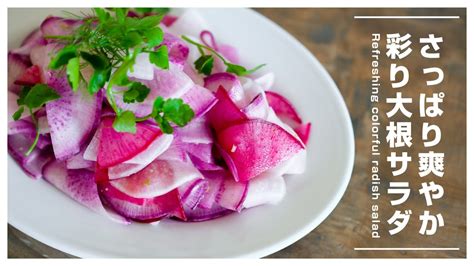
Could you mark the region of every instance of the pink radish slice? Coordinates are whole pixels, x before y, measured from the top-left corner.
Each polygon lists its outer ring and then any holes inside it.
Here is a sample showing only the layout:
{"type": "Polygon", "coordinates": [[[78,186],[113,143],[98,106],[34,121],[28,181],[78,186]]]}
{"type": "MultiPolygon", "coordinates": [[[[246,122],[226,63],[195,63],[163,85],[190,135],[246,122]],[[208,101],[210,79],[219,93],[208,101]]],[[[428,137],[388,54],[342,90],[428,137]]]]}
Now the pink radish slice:
{"type": "Polygon", "coordinates": [[[229,96],[223,87],[219,87],[216,93],[216,96],[219,101],[217,103],[208,113],[209,120],[212,126],[216,132],[218,132],[233,124],[248,120],[247,117],[239,109],[230,98],[229,96]]]}
{"type": "Polygon", "coordinates": [[[44,166],[43,173],[44,179],[71,198],[86,207],[97,213],[104,215],[117,222],[125,224],[129,223],[124,217],[108,211],[103,205],[100,199],[97,186],[95,182],[95,176],[94,172],[86,169],[78,169],[68,170],[64,162],[53,160],[44,166]]]}
{"type": "Polygon", "coordinates": [[[35,130],[33,123],[25,119],[23,119],[16,121],[12,121],[8,123],[8,135],[22,134],[34,132],[35,130]]]}
{"type": "Polygon", "coordinates": [[[286,187],[285,182],[282,176],[275,175],[271,174],[263,174],[249,181],[248,191],[245,199],[243,203],[243,208],[249,208],[264,204],[276,204],[282,200],[286,193],[286,187]]]}
{"type": "Polygon", "coordinates": [[[169,59],[172,62],[183,67],[186,62],[187,58],[189,54],[189,49],[187,45],[184,41],[177,37],[169,33],[165,33],[163,41],[161,45],[163,45],[167,46],[169,59]]]}
{"type": "Polygon", "coordinates": [[[98,148],[99,146],[100,126],[95,132],[91,140],[86,148],[84,152],[83,157],[86,160],[93,161],[97,161],[98,148]]]}
{"type": "Polygon", "coordinates": [[[10,52],[8,54],[8,90],[15,93],[19,93],[21,88],[21,86],[14,84],[15,80],[17,80],[26,70],[29,66],[29,65],[24,59],[21,55],[10,52]]]}
{"type": "Polygon", "coordinates": [[[155,160],[142,170],[139,172],[130,176],[110,181],[110,185],[122,192],[132,197],[139,198],[149,198],[163,195],[191,180],[193,180],[202,176],[200,172],[195,169],[193,165],[189,163],[185,163],[177,161],[169,161],[155,160]]]}
{"type": "Polygon", "coordinates": [[[47,118],[50,129],[54,152],[57,159],[62,160],[67,159],[80,152],[89,140],[91,136],[91,133],[96,126],[100,118],[100,113],[102,105],[102,92],[91,96],[83,87],[79,88],[77,92],[73,92],[68,83],[66,77],[59,77],[52,73],[48,81],[48,85],[56,90],[61,96],[61,98],[47,103],[46,106],[47,118]]]}
{"type": "Polygon", "coordinates": [[[222,150],[226,156],[224,158],[230,169],[236,169],[233,174],[236,181],[246,181],[251,179],[261,173],[276,166],[282,162],[290,158],[304,148],[301,142],[279,126],[263,120],[256,119],[239,123],[229,127],[218,134],[217,138],[222,150]]]}
{"type": "Polygon", "coordinates": [[[66,161],[66,162],[67,169],[75,169],[92,168],[95,166],[95,162],[93,161],[86,160],[82,157],[84,156],[84,151],[81,152],[75,155],[66,161]]]}
{"type": "Polygon", "coordinates": [[[169,160],[174,161],[187,162],[189,159],[187,153],[178,145],[177,145],[175,141],[165,152],[158,157],[158,159],[163,160],[169,160]]]}
{"type": "Polygon", "coordinates": [[[204,81],[203,77],[196,72],[193,66],[186,62],[184,65],[183,69],[184,73],[190,77],[195,84],[200,86],[204,86],[204,81]]]}
{"type": "Polygon", "coordinates": [[[100,193],[105,202],[115,211],[119,214],[130,219],[140,222],[145,222],[147,223],[154,222],[163,218],[174,216],[186,221],[186,218],[177,189],[171,191],[166,194],[152,198],[133,198],[119,191],[109,184],[106,183],[100,186],[100,193]]]}
{"type": "Polygon", "coordinates": [[[248,186],[248,182],[241,183],[235,182],[229,172],[225,171],[204,171],[203,173],[205,177],[209,184],[209,190],[200,203],[200,207],[208,208],[212,207],[213,203],[216,203],[220,206],[230,210],[237,211],[241,211],[243,202],[246,196],[248,186]]]}
{"type": "Polygon", "coordinates": [[[197,178],[197,179],[189,181],[177,188],[183,205],[188,208],[193,209],[197,206],[207,191],[208,189],[208,183],[205,179],[197,178]]]}
{"type": "Polygon", "coordinates": [[[206,144],[183,143],[182,143],[178,144],[177,144],[182,150],[195,157],[207,163],[213,163],[214,161],[212,154],[212,149],[213,145],[212,143],[206,144]]]}
{"type": "Polygon", "coordinates": [[[293,127],[302,123],[302,121],[296,110],[289,100],[277,93],[272,91],[266,91],[265,93],[269,104],[274,110],[277,115],[282,119],[282,121],[288,124],[293,127]]]}
{"type": "Polygon", "coordinates": [[[163,23],[166,27],[170,27],[178,18],[177,16],[169,15],[165,15],[162,20],[161,23],[163,23]]]}
{"type": "Polygon", "coordinates": [[[213,92],[217,92],[221,85],[228,93],[230,98],[238,107],[243,102],[245,102],[245,94],[242,86],[238,78],[234,75],[230,73],[224,72],[216,73],[204,78],[204,87],[205,87],[213,92]]]}
{"type": "Polygon", "coordinates": [[[53,159],[53,154],[51,148],[41,149],[37,148],[28,156],[24,155],[27,151],[32,143],[34,138],[34,133],[32,134],[24,133],[26,134],[22,134],[8,135],[8,149],[9,153],[22,168],[25,172],[27,174],[33,178],[40,178],[42,175],[42,170],[44,165],[48,162],[53,159]]]}
{"type": "Polygon", "coordinates": [[[203,143],[205,144],[213,142],[213,138],[208,123],[203,119],[195,119],[184,127],[175,129],[176,140],[178,140],[181,142],[200,144],[203,143]]]}
{"type": "Polygon", "coordinates": [[[148,165],[169,148],[173,140],[173,135],[163,134],[154,140],[149,146],[149,147],[129,160],[125,162],[109,168],[108,171],[109,179],[115,179],[124,177],[129,176],[138,172],[144,168],[148,165]]]}
{"type": "Polygon", "coordinates": [[[157,138],[162,135],[161,131],[157,128],[143,123],[138,123],[136,127],[136,134],[116,132],[113,126],[113,118],[107,117],[102,120],[100,129],[98,150],[97,155],[97,163],[102,168],[106,168],[114,166],[129,160],[149,147],[152,142],[157,138]]]}
{"type": "Polygon", "coordinates": [[[195,114],[195,118],[199,118],[208,112],[217,102],[217,98],[208,90],[198,85],[194,85],[189,91],[182,96],[183,101],[189,105],[193,110],[195,114]]]}
{"type": "Polygon", "coordinates": [[[208,171],[202,171],[206,181],[208,182],[208,189],[207,191],[199,203],[199,206],[203,208],[211,208],[217,201],[217,199],[220,195],[222,191],[221,190],[222,185],[223,187],[224,180],[225,170],[221,170],[223,171],[214,172],[208,171]]]}
{"type": "Polygon", "coordinates": [[[311,123],[305,123],[307,124],[302,124],[300,125],[295,128],[294,129],[297,135],[298,135],[305,145],[306,145],[309,139],[310,134],[311,130],[311,123]]]}
{"type": "Polygon", "coordinates": [[[43,37],[42,33],[39,29],[35,29],[37,30],[32,31],[24,40],[22,43],[20,48],[13,49],[11,52],[22,55],[30,55],[32,49],[37,46],[46,44],[46,40],[43,37]]]}

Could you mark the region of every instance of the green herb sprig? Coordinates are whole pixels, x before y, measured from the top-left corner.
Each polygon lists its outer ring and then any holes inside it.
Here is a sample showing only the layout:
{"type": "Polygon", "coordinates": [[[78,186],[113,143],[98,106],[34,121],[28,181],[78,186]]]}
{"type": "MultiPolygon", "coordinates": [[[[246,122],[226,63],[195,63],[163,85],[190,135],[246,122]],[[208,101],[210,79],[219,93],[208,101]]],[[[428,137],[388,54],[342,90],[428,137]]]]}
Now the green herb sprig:
{"type": "Polygon", "coordinates": [[[156,120],[161,129],[165,133],[173,133],[170,121],[179,126],[184,126],[194,117],[194,113],[190,107],[179,99],[159,99],[165,103],[179,102],[173,115],[157,115],[161,112],[152,113],[143,117],[135,117],[134,113],[118,107],[115,98],[117,92],[113,90],[114,85],[129,88],[123,94],[123,102],[128,103],[139,103],[144,101],[151,90],[142,83],[129,81],[127,75],[128,71],[132,71],[138,54],[147,53],[150,62],[160,68],[167,70],[169,66],[168,49],[165,45],[158,46],[163,42],[164,33],[159,24],[167,10],[163,9],[151,9],[135,10],[141,12],[150,12],[156,15],[140,17],[127,17],[128,9],[124,8],[115,8],[110,10],[101,8],[93,8],[95,16],[86,17],[82,19],[82,23],[71,35],[51,36],[44,37],[54,39],[65,45],[51,60],[49,67],[54,70],[66,68],[67,78],[72,89],[76,91],[81,83],[85,83],[89,92],[95,95],[101,88],[106,87],[106,97],[116,116],[113,126],[116,131],[134,133],[136,132],[136,123],[152,118],[156,120]],[[90,65],[94,71],[91,77],[87,82],[79,70],[90,65]]]}
{"type": "Polygon", "coordinates": [[[249,70],[242,66],[241,65],[233,64],[226,60],[225,58],[212,48],[210,47],[194,41],[186,36],[182,35],[181,38],[187,42],[196,46],[199,51],[201,56],[194,62],[195,67],[198,72],[202,74],[209,75],[211,74],[214,63],[214,59],[212,55],[213,54],[219,58],[226,66],[226,72],[233,73],[239,76],[243,76],[248,75],[253,73],[259,69],[265,66],[267,64],[261,64],[249,70]],[[212,54],[205,54],[205,50],[211,53],[212,54]]]}
{"type": "Polygon", "coordinates": [[[60,98],[60,95],[52,88],[44,84],[37,84],[32,87],[23,87],[17,100],[19,108],[12,116],[15,121],[20,120],[21,116],[25,109],[28,109],[35,127],[36,133],[35,139],[25,154],[27,157],[33,151],[36,146],[39,139],[40,134],[39,129],[39,124],[33,110],[43,107],[46,103],[60,98]]]}

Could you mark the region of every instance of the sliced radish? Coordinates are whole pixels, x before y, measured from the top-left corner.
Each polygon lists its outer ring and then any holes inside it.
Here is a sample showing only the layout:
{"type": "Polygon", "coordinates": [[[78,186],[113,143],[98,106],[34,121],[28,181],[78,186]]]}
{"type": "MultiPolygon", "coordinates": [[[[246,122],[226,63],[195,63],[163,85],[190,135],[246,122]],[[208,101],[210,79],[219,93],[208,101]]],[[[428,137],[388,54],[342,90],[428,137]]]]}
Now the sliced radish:
{"type": "Polygon", "coordinates": [[[208,184],[207,180],[201,178],[197,178],[197,179],[189,181],[177,188],[180,195],[181,200],[184,206],[191,209],[195,208],[204,196],[208,189],[208,184]]]}
{"type": "Polygon", "coordinates": [[[42,83],[40,68],[38,65],[34,65],[25,70],[25,71],[20,77],[16,79],[14,83],[17,85],[28,86],[33,86],[38,83],[42,83]]]}
{"type": "Polygon", "coordinates": [[[174,216],[186,221],[186,218],[177,189],[171,191],[164,195],[153,198],[133,198],[119,191],[109,184],[105,183],[100,186],[100,193],[105,202],[119,214],[123,216],[136,221],[149,223],[154,222],[163,218],[174,216]]]}
{"type": "Polygon", "coordinates": [[[38,29],[37,29],[33,31],[22,41],[21,47],[11,50],[11,52],[22,55],[26,55],[26,56],[30,55],[31,52],[34,47],[41,45],[45,45],[46,41],[43,37],[42,32],[38,29]]]}
{"type": "Polygon", "coordinates": [[[191,161],[196,168],[201,171],[217,171],[222,170],[224,169],[220,166],[212,162],[206,162],[192,155],[189,155],[189,157],[191,161]]]}
{"type": "Polygon", "coordinates": [[[169,148],[173,140],[173,135],[167,134],[162,134],[153,141],[146,149],[135,156],[129,160],[117,165],[110,167],[108,170],[109,179],[115,179],[125,177],[136,173],[144,168],[148,165],[169,148]]]}
{"type": "MultiPolygon", "coordinates": [[[[33,142],[35,135],[34,130],[33,132],[20,134],[8,135],[8,149],[9,153],[22,168],[25,172],[27,174],[33,178],[40,178],[42,175],[43,166],[54,158],[51,148],[46,148],[40,149],[39,147],[33,150],[29,156],[24,155],[28,150],[30,146],[33,142]]],[[[37,142],[40,144],[41,141],[37,142]]]]}
{"type": "Polygon", "coordinates": [[[81,152],[75,155],[66,161],[66,165],[67,169],[78,169],[91,168],[95,166],[95,162],[83,159],[84,153],[84,151],[81,152]]]}
{"type": "Polygon", "coordinates": [[[233,211],[222,207],[220,206],[216,203],[215,203],[209,208],[204,208],[198,205],[193,209],[189,208],[186,206],[184,206],[184,210],[187,220],[185,221],[190,222],[199,222],[206,221],[222,217],[232,213],[233,211]]]}
{"type": "Polygon", "coordinates": [[[9,52],[8,55],[8,90],[13,92],[15,93],[19,93],[21,88],[21,86],[14,84],[15,80],[17,80],[20,76],[24,75],[23,74],[29,66],[29,65],[24,59],[21,55],[15,53],[9,52]]]}
{"type": "Polygon", "coordinates": [[[258,119],[256,118],[267,120],[268,115],[269,111],[269,106],[265,96],[265,94],[259,94],[242,110],[249,119],[258,119]]]}
{"type": "Polygon", "coordinates": [[[244,90],[238,78],[234,75],[230,73],[224,72],[220,73],[216,73],[209,76],[204,79],[204,87],[216,93],[221,85],[228,93],[231,100],[240,108],[246,102],[244,90]]]}
{"type": "Polygon", "coordinates": [[[139,53],[136,58],[132,69],[128,71],[127,76],[131,78],[134,78],[144,80],[152,80],[154,77],[154,72],[155,66],[150,62],[148,53],[139,53]]]}
{"type": "Polygon", "coordinates": [[[161,131],[157,128],[144,123],[138,123],[136,126],[136,134],[116,132],[113,126],[113,117],[105,117],[102,122],[100,129],[98,150],[97,157],[97,163],[102,168],[107,168],[124,162],[129,160],[148,148],[155,139],[162,135],[161,131]]]}
{"type": "Polygon", "coordinates": [[[83,157],[86,160],[93,161],[97,161],[98,148],[99,146],[100,126],[95,132],[91,140],[86,148],[84,152],[83,157]]]}
{"type": "Polygon", "coordinates": [[[205,144],[213,142],[213,138],[208,124],[206,120],[202,119],[195,119],[184,127],[180,128],[176,128],[175,131],[176,139],[182,142],[199,144],[200,143],[205,143],[205,144]]]}
{"type": "Polygon", "coordinates": [[[195,157],[207,163],[213,163],[214,161],[212,153],[213,144],[212,143],[206,144],[183,143],[179,143],[181,144],[177,144],[182,150],[195,157]]]}
{"type": "Polygon", "coordinates": [[[236,181],[245,181],[249,180],[263,172],[276,166],[282,162],[290,158],[304,148],[301,142],[279,126],[263,120],[256,119],[243,122],[229,127],[218,134],[218,142],[224,154],[224,159],[231,170],[236,181]]]}
{"type": "Polygon", "coordinates": [[[110,185],[122,192],[132,197],[139,198],[150,198],[163,195],[191,180],[193,180],[202,176],[200,172],[196,170],[192,164],[175,161],[169,161],[155,160],[139,172],[130,176],[110,181],[110,185]]]}
{"type": "Polygon", "coordinates": [[[289,100],[277,93],[272,91],[266,91],[265,93],[269,104],[274,110],[278,117],[282,118],[282,121],[288,124],[293,127],[302,123],[302,121],[296,110],[289,100]]]}
{"type": "Polygon", "coordinates": [[[286,193],[286,187],[285,182],[282,176],[275,175],[269,174],[265,174],[257,177],[249,181],[249,185],[246,197],[243,203],[243,208],[249,208],[264,204],[276,204],[282,200],[286,193]]]}
{"type": "Polygon", "coordinates": [[[161,23],[163,23],[166,27],[170,27],[178,18],[177,16],[169,15],[165,15],[162,20],[161,23]]]}
{"type": "Polygon", "coordinates": [[[67,19],[59,17],[50,16],[43,21],[40,27],[43,36],[52,36],[67,35],[71,35],[75,29],[81,25],[83,20],[67,19]]]}
{"type": "Polygon", "coordinates": [[[217,102],[217,98],[210,91],[205,88],[198,85],[194,85],[189,91],[182,96],[183,101],[189,105],[193,110],[195,114],[194,118],[200,118],[210,110],[217,102]]]}
{"type": "Polygon", "coordinates": [[[53,73],[48,81],[48,85],[56,90],[62,98],[46,103],[47,120],[50,127],[54,153],[57,159],[62,160],[67,159],[80,152],[89,140],[91,136],[91,133],[96,126],[100,118],[100,113],[103,99],[102,92],[95,95],[90,95],[84,88],[80,87],[77,92],[73,92],[68,83],[66,77],[58,77],[53,73]]]}
{"type": "Polygon", "coordinates": [[[183,67],[186,62],[187,59],[189,54],[189,48],[187,44],[181,39],[169,33],[165,33],[163,41],[161,45],[163,45],[167,46],[168,50],[168,54],[170,62],[172,62],[183,67]]]}
{"type": "Polygon", "coordinates": [[[297,135],[298,135],[305,145],[306,145],[309,139],[310,134],[311,130],[311,123],[305,123],[307,124],[302,124],[298,126],[294,129],[297,135]]]}
{"type": "Polygon", "coordinates": [[[216,93],[216,96],[219,101],[217,103],[208,113],[209,120],[212,126],[216,132],[218,132],[233,124],[248,120],[247,118],[234,103],[230,98],[226,91],[223,87],[219,87],[216,93]]]}
{"type": "Polygon", "coordinates": [[[275,77],[275,76],[273,72],[269,72],[253,80],[262,87],[265,91],[270,90],[274,83],[275,77]]]}

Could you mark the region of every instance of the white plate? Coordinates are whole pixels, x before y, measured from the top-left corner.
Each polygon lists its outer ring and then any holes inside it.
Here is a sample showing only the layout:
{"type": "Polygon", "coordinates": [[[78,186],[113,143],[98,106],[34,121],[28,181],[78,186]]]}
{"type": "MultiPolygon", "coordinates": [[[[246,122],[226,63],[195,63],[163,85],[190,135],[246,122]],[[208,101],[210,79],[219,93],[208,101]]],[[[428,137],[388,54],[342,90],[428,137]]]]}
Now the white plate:
{"type": "MultiPolygon", "coordinates": [[[[340,200],[350,179],[354,158],[354,139],[349,114],[337,87],[323,67],[307,49],[293,37],[274,23],[254,11],[245,9],[199,9],[202,14],[212,27],[212,31],[218,39],[238,47],[245,65],[252,66],[264,62],[268,64],[265,68],[276,73],[276,87],[295,104],[304,119],[312,122],[313,126],[308,147],[308,169],[304,175],[286,177],[287,195],[279,205],[258,207],[212,221],[197,223],[183,223],[172,221],[164,221],[155,226],[142,224],[122,225],[116,224],[86,209],[43,181],[35,181],[27,177],[9,156],[8,163],[8,220],[10,224],[36,239],[55,248],[80,257],[262,257],[275,252],[293,243],[307,234],[321,223],[331,212],[340,200]]],[[[59,10],[43,9],[10,9],[8,14],[9,48],[17,47],[25,35],[36,26],[49,14],[61,14],[59,10]]]]}

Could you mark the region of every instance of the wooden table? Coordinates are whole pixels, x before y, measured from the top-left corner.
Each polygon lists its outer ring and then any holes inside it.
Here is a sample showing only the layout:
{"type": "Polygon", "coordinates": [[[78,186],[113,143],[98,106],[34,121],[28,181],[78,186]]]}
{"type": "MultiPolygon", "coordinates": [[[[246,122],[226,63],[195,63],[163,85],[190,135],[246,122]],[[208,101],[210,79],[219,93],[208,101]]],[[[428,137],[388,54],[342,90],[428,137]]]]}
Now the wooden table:
{"type": "MultiPolygon", "coordinates": [[[[343,198],[337,207],[325,221],[309,234],[289,247],[269,256],[271,258],[352,257],[466,257],[466,11],[461,9],[256,9],[261,13],[277,23],[301,41],[322,63],[336,82],[350,111],[356,140],[356,156],[352,179],[343,198]],[[411,73],[409,85],[402,90],[404,94],[415,98],[422,92],[443,91],[447,94],[442,107],[445,112],[441,118],[430,120],[441,128],[443,137],[436,150],[445,153],[445,174],[443,178],[428,178],[422,181],[435,181],[444,187],[444,197],[428,209],[423,197],[415,194],[422,179],[418,175],[416,157],[403,177],[392,178],[388,162],[381,161],[380,174],[382,178],[382,196],[380,201],[381,239],[371,240],[371,202],[370,195],[371,183],[370,160],[371,136],[370,67],[371,35],[374,31],[383,34],[398,32],[412,34],[413,55],[400,62],[409,68],[411,73]],[[395,211],[386,192],[388,181],[410,181],[412,185],[412,196],[402,208],[413,210],[415,220],[401,233],[390,237],[386,221],[395,211]],[[423,236],[418,233],[419,225],[416,218],[424,209],[443,214],[445,224],[435,236],[423,236]],[[422,59],[419,54],[420,45],[417,40],[421,37],[426,37],[430,32],[444,37],[444,42],[441,46],[441,58],[434,61],[422,59]],[[459,15],[460,19],[444,20],[354,20],[353,15],[459,15]],[[357,247],[456,247],[460,250],[448,251],[353,251],[357,247]],[[445,76],[443,84],[432,89],[425,86],[425,77],[421,74],[422,68],[437,66],[443,69],[445,76]]],[[[8,226],[8,257],[71,257],[45,245],[8,226]]],[[[421,143],[421,124],[424,120],[415,115],[411,120],[413,125],[413,146],[406,150],[415,158],[419,152],[427,151],[421,143]]],[[[388,86],[389,60],[385,57],[381,62],[382,79],[385,83],[380,92],[382,99],[395,96],[396,90],[388,86]]],[[[391,151],[386,143],[382,145],[382,155],[386,156],[391,151]]],[[[380,102],[380,110],[387,113],[391,106],[380,102]]],[[[388,118],[381,114],[382,130],[388,123],[388,118]]],[[[381,134],[385,139],[385,130],[381,134]]]]}

